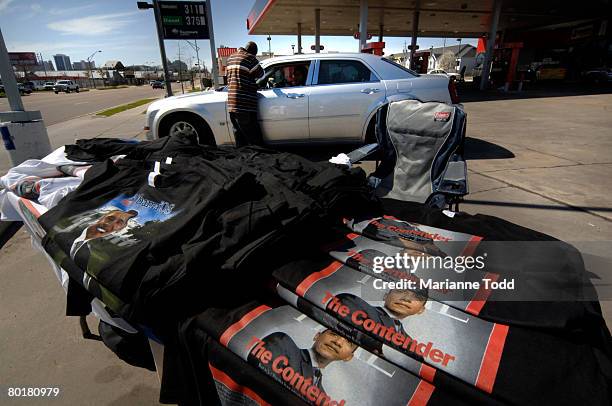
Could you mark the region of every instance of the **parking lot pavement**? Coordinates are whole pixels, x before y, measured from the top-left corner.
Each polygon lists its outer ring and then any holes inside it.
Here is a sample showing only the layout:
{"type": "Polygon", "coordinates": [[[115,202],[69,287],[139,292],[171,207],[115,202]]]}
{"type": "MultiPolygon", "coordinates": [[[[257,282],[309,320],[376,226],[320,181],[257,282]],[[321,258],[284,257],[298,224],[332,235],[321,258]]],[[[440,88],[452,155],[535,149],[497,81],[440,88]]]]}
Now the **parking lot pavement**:
{"type": "MultiPolygon", "coordinates": [[[[609,268],[600,262],[612,260],[612,183],[612,117],[610,110],[612,95],[593,95],[546,98],[506,100],[465,103],[468,114],[468,139],[466,147],[469,171],[470,193],[460,208],[466,212],[494,215],[572,243],[583,251],[587,270],[597,274],[599,284],[612,284],[609,268]]],[[[65,395],[55,404],[156,404],[159,386],[155,374],[126,365],[99,343],[80,339],[77,319],[63,317],[65,302],[63,293],[43,257],[32,250],[23,231],[0,252],[0,277],[4,281],[0,286],[0,323],[0,350],[3,355],[0,371],[3,383],[26,385],[58,383],[63,389],[65,395]]],[[[63,142],[77,134],[81,136],[94,134],[104,126],[105,135],[142,136],[136,123],[143,123],[137,116],[143,110],[139,108],[118,114],[112,121],[81,120],[50,127],[55,142],[63,142]]],[[[602,294],[602,304],[608,325],[612,327],[612,296],[602,294]]],[[[365,170],[373,170],[373,162],[364,162],[365,170]]],[[[328,156],[347,149],[335,149],[328,156]]]]}
{"type": "MultiPolygon", "coordinates": [[[[108,117],[92,115],[83,116],[51,125],[47,125],[47,131],[53,149],[57,148],[63,145],[74,143],[75,139],[88,138],[105,137],[128,138],[144,137],[144,133],[143,128],[145,124],[144,113],[149,105],[147,104],[108,117]]],[[[0,173],[5,173],[11,166],[9,156],[4,148],[0,148],[0,173]]]]}
{"type": "MultiPolygon", "coordinates": [[[[22,97],[23,102],[26,110],[41,111],[44,122],[48,126],[118,105],[145,98],[160,98],[164,96],[164,91],[160,89],[153,89],[147,85],[115,89],[103,90],[93,89],[89,91],[76,93],[75,92],[54,94],[54,92],[36,92],[22,97]]],[[[8,98],[0,98],[0,111],[10,111],[8,98]]]]}
{"type": "Polygon", "coordinates": [[[463,211],[494,215],[524,226],[546,233],[575,245],[583,253],[586,268],[598,277],[592,281],[597,284],[607,325],[612,328],[612,296],[609,288],[601,288],[612,283],[612,219],[612,94],[507,100],[466,103],[465,108],[468,114],[468,140],[466,148],[471,192],[462,206],[463,211]]]}

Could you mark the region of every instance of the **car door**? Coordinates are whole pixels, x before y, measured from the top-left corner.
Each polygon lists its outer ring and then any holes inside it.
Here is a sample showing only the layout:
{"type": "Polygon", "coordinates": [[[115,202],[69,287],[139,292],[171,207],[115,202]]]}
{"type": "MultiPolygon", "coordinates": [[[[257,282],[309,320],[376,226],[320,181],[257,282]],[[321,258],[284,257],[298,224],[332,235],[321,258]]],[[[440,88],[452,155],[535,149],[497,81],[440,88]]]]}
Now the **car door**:
{"type": "Polygon", "coordinates": [[[384,84],[374,71],[360,59],[321,59],[317,61],[316,76],[311,87],[309,102],[309,118],[310,140],[333,141],[337,140],[354,141],[361,139],[367,126],[367,121],[375,107],[385,98],[386,90],[384,84]]]}
{"type": "Polygon", "coordinates": [[[309,140],[308,103],[311,77],[312,77],[311,60],[275,64],[265,68],[268,80],[264,89],[259,90],[258,108],[260,124],[263,135],[264,141],[268,143],[280,143],[304,141],[309,140]],[[302,76],[299,81],[295,81],[294,74],[299,71],[302,76]]]}

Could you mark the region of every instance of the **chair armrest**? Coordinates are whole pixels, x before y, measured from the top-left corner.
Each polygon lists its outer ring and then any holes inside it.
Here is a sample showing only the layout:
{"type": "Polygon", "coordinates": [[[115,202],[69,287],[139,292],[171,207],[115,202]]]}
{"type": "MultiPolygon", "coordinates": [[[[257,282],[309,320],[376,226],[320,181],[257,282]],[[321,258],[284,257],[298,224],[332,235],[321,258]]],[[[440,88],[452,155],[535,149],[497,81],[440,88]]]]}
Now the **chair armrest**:
{"type": "Polygon", "coordinates": [[[354,164],[362,160],[371,155],[379,149],[379,143],[372,143],[361,147],[354,150],[347,154],[349,158],[351,164],[354,164]]]}
{"type": "Polygon", "coordinates": [[[445,170],[439,187],[435,192],[456,196],[463,196],[468,194],[467,165],[463,159],[458,158],[457,160],[449,161],[445,170]]]}

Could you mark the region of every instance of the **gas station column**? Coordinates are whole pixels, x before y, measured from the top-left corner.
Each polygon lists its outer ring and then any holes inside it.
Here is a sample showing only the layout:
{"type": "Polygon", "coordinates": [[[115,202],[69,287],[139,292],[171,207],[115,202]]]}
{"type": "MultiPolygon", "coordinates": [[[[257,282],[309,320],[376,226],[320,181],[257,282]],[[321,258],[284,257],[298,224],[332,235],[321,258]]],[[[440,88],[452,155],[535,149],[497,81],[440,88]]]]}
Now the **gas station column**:
{"type": "Polygon", "coordinates": [[[495,0],[493,7],[493,14],[492,12],[490,31],[488,35],[486,46],[486,51],[483,63],[481,75],[480,90],[484,90],[488,83],[489,76],[490,70],[491,59],[494,47],[496,36],[499,19],[501,11],[502,0],[495,0]]]}
{"type": "Polygon", "coordinates": [[[419,24],[420,8],[420,0],[416,0],[414,13],[413,14],[413,29],[411,41],[410,58],[410,68],[413,69],[415,68],[414,61],[414,57],[416,50],[417,41],[419,24]]]}
{"type": "Polygon", "coordinates": [[[360,22],[359,29],[360,27],[359,48],[360,53],[366,46],[367,39],[368,33],[367,29],[368,23],[368,0],[360,0],[360,22]]]}
{"type": "Polygon", "coordinates": [[[379,35],[378,42],[382,42],[383,40],[383,36],[384,26],[385,25],[381,24],[379,26],[379,35]]]}
{"type": "Polygon", "coordinates": [[[320,53],[320,12],[321,10],[317,8],[316,10],[315,8],[315,53],[320,53]]]}
{"type": "Polygon", "coordinates": [[[297,23],[297,42],[298,54],[302,54],[302,23],[297,23]]]}

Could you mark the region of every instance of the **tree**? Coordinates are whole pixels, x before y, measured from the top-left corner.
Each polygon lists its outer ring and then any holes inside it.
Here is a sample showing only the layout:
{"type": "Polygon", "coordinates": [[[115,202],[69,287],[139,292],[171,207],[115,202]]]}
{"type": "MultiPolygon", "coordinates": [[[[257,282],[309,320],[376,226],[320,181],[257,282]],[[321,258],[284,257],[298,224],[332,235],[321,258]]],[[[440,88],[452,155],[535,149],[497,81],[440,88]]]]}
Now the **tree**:
{"type": "Polygon", "coordinates": [[[188,67],[186,63],[177,59],[176,61],[170,62],[168,60],[168,69],[177,72],[182,71],[180,72],[184,72],[188,71],[188,67]]]}
{"type": "Polygon", "coordinates": [[[438,62],[438,68],[444,70],[448,72],[452,72],[456,70],[456,59],[455,54],[451,51],[446,51],[440,58],[438,62]]]}

